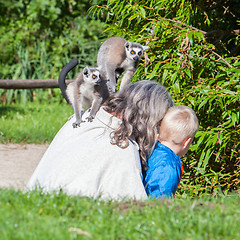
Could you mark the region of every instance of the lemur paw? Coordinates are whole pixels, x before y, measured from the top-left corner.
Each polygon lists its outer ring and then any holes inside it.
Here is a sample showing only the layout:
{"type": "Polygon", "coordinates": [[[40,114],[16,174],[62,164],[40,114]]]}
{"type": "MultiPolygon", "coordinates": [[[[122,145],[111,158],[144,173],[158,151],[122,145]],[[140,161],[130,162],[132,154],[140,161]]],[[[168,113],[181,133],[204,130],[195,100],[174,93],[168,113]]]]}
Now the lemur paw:
{"type": "Polygon", "coordinates": [[[89,117],[86,117],[86,119],[88,122],[92,122],[94,118],[95,117],[90,115],[89,117]]]}
{"type": "Polygon", "coordinates": [[[72,124],[73,128],[76,128],[81,126],[79,125],[83,122],[86,122],[84,121],[77,121],[72,124]]]}

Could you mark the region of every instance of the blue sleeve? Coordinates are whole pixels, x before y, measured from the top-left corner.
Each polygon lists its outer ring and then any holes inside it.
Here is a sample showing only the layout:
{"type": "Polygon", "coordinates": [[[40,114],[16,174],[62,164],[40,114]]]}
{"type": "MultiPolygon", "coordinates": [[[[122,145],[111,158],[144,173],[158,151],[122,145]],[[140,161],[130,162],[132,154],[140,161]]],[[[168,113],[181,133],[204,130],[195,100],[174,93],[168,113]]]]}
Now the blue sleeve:
{"type": "Polygon", "coordinates": [[[172,166],[172,165],[165,161],[164,161],[159,164],[151,173],[147,174],[146,181],[146,190],[150,197],[153,198],[172,197],[175,193],[177,189],[178,184],[180,180],[180,176],[177,171],[176,166],[172,166]]]}

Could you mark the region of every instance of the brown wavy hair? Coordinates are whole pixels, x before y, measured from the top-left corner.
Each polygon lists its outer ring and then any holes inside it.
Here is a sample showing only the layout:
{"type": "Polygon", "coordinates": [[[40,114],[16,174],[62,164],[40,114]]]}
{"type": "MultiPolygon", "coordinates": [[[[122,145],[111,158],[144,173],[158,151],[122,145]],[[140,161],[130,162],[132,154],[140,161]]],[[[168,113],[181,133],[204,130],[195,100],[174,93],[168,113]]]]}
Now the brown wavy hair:
{"type": "Polygon", "coordinates": [[[139,150],[142,166],[145,171],[147,168],[147,160],[151,153],[154,147],[158,137],[160,124],[163,117],[168,109],[169,108],[174,105],[173,101],[171,96],[164,86],[154,81],[144,80],[128,85],[112,96],[110,98],[105,105],[104,109],[114,115],[119,117],[122,121],[118,129],[114,130],[111,135],[111,143],[116,145],[122,148],[126,148],[129,144],[128,139],[131,138],[135,139],[139,146],[139,150]]]}

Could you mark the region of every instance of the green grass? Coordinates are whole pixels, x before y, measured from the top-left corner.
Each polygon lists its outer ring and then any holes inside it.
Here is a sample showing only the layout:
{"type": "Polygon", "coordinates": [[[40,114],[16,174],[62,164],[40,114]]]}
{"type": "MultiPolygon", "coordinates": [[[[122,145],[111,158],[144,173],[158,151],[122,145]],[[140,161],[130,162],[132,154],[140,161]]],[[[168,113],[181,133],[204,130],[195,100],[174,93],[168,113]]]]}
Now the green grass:
{"type": "Polygon", "coordinates": [[[27,102],[27,104],[0,105],[0,142],[4,143],[8,142],[19,143],[38,143],[51,142],[53,138],[58,131],[67,120],[69,116],[73,114],[73,111],[70,105],[67,105],[65,102],[61,104],[57,103],[51,103],[27,102]]]}
{"type": "MultiPolygon", "coordinates": [[[[204,196],[198,199],[191,199],[188,194],[177,195],[175,199],[165,200],[151,200],[144,202],[103,202],[87,198],[73,197],[62,194],[45,195],[40,192],[24,193],[20,191],[0,189],[0,239],[6,240],[13,239],[19,240],[24,239],[38,240],[67,239],[142,239],[191,240],[214,239],[235,240],[240,239],[240,199],[237,193],[228,197],[220,194],[216,197],[210,196],[204,196]]],[[[28,143],[33,142],[37,143],[50,142],[61,127],[73,112],[70,106],[65,103],[49,103],[29,102],[25,105],[0,105],[0,142],[28,143]]]]}
{"type": "Polygon", "coordinates": [[[222,239],[226,240],[231,239],[240,239],[240,213],[239,196],[235,194],[230,197],[219,196],[215,198],[204,197],[197,200],[178,198],[167,200],[149,200],[145,202],[103,202],[86,198],[74,197],[70,197],[61,193],[58,195],[53,194],[45,195],[40,192],[24,193],[12,190],[0,190],[0,235],[2,240],[9,239],[52,239],[132,239],[160,239],[183,240],[222,239]]]}

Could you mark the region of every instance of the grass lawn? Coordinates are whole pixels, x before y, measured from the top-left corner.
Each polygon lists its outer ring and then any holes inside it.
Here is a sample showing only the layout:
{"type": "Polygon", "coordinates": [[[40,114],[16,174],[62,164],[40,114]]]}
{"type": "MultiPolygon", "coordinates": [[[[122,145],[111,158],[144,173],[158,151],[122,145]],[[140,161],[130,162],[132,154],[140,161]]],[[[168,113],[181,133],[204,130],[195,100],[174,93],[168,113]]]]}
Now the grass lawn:
{"type": "MultiPolygon", "coordinates": [[[[187,240],[229,240],[240,240],[240,202],[239,193],[229,196],[218,195],[217,197],[209,196],[203,196],[197,199],[192,198],[186,194],[178,194],[175,199],[161,200],[149,200],[145,202],[103,202],[87,198],[71,197],[62,193],[45,195],[40,192],[25,193],[14,190],[0,189],[0,240],[19,239],[33,240],[38,239],[50,240],[55,239],[59,240],[64,239],[126,239],[133,240],[146,239],[187,240]]],[[[34,102],[23,105],[0,105],[0,142],[28,143],[30,142],[37,143],[50,142],[61,127],[74,112],[68,104],[42,104],[34,102]]]]}
{"type": "Polygon", "coordinates": [[[51,142],[53,138],[58,131],[67,120],[69,116],[73,114],[71,106],[65,103],[61,104],[55,103],[49,104],[45,103],[29,102],[24,105],[17,104],[11,105],[0,105],[0,142],[5,143],[9,142],[18,143],[38,143],[51,142]]]}
{"type": "Polygon", "coordinates": [[[235,194],[230,197],[218,196],[217,198],[211,197],[203,197],[196,200],[185,198],[178,198],[166,200],[149,200],[145,202],[103,202],[86,198],[74,197],[70,197],[61,193],[59,195],[53,194],[44,195],[40,192],[24,193],[12,190],[0,190],[0,235],[2,240],[17,239],[45,239],[110,239],[145,239],[197,240],[210,239],[215,239],[234,240],[240,239],[240,211],[239,196],[235,194]]]}

